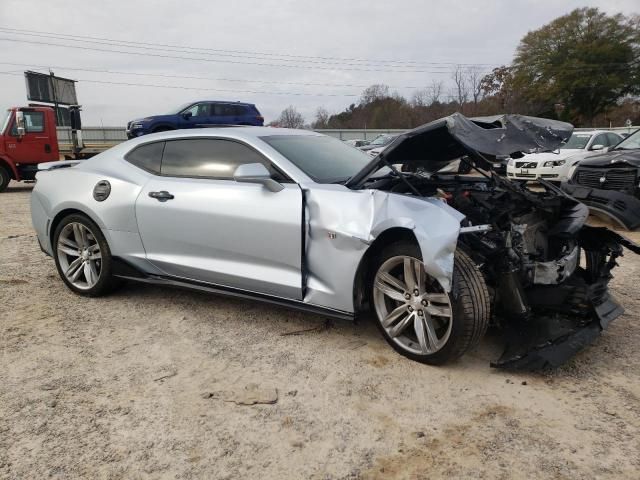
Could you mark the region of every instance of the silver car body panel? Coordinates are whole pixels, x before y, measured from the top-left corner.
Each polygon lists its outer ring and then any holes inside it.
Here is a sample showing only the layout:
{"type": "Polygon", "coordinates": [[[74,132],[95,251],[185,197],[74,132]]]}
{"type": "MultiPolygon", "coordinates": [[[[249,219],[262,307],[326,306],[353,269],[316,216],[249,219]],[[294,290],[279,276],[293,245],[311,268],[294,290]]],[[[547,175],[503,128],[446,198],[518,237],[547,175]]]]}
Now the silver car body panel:
{"type": "Polygon", "coordinates": [[[359,265],[365,253],[378,236],[392,228],[403,228],[413,232],[419,244],[427,270],[449,292],[451,284],[454,253],[463,215],[438,199],[417,198],[375,190],[352,190],[342,185],[317,184],[259,137],[269,135],[320,135],[313,132],[256,127],[166,132],[149,135],[128,141],[72,167],[44,169],[38,175],[32,198],[32,219],[43,251],[53,255],[51,223],[62,212],[79,211],[91,218],[103,232],[113,255],[124,260],[145,274],[201,282],[289,300],[347,313],[354,313],[354,283],[359,265]],[[271,192],[261,185],[224,180],[165,177],[143,171],[124,160],[124,155],[138,145],[178,138],[226,138],[244,142],[264,155],[293,180],[281,192],[271,192]],[[110,181],[112,191],[106,201],[98,202],[92,197],[93,188],[101,179],[110,181]],[[148,192],[167,189],[176,197],[167,203],[149,197],[148,192]]]}
{"type": "Polygon", "coordinates": [[[358,266],[368,248],[379,235],[392,228],[402,228],[412,231],[419,244],[427,273],[437,279],[446,291],[450,291],[455,249],[460,228],[460,221],[465,217],[438,199],[428,199],[416,198],[374,190],[352,191],[340,185],[314,185],[305,190],[308,223],[305,255],[308,271],[306,302],[319,305],[331,304],[332,308],[350,312],[354,311],[353,287],[358,266]]]}

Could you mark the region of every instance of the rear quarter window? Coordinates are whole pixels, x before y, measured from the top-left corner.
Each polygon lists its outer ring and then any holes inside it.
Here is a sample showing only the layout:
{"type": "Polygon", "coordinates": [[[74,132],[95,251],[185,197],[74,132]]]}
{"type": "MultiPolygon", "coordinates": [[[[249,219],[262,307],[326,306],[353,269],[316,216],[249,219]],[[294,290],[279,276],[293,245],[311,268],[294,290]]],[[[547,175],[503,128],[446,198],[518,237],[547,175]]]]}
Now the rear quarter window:
{"type": "Polygon", "coordinates": [[[156,142],[154,143],[142,145],[135,148],[124,156],[125,160],[134,165],[148,172],[156,174],[160,174],[162,157],[165,145],[165,142],[156,142]]]}

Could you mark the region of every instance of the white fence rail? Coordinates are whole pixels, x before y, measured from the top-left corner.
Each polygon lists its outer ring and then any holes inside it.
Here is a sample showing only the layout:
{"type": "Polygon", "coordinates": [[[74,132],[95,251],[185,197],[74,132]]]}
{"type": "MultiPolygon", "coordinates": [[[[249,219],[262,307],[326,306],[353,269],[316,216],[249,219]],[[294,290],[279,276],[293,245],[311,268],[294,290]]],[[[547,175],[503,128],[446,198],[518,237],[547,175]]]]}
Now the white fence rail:
{"type": "MultiPolygon", "coordinates": [[[[102,145],[107,148],[127,140],[126,134],[124,128],[120,127],[83,127],[82,132],[83,141],[87,145],[102,145]]],[[[381,134],[396,133],[401,133],[405,131],[401,129],[321,129],[315,131],[343,140],[360,139],[371,140],[381,134]]],[[[70,127],[57,127],[57,133],[59,144],[72,144],[70,127]]],[[[620,133],[631,133],[639,127],[618,127],[616,128],[599,128],[602,130],[608,130],[620,133]]],[[[589,128],[579,128],[575,131],[582,131],[593,130],[589,128]]]]}

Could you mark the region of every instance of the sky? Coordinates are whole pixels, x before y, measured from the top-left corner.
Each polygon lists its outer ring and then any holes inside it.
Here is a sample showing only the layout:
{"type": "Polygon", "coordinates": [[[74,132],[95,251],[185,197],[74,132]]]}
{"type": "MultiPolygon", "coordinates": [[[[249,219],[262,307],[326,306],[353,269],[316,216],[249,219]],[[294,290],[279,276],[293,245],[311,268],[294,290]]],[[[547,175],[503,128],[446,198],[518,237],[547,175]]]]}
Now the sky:
{"type": "Polygon", "coordinates": [[[121,126],[131,119],[168,112],[177,106],[193,100],[225,100],[255,103],[268,122],[275,119],[283,109],[292,104],[310,123],[318,106],[336,114],[357,101],[367,85],[383,83],[408,99],[415,90],[443,81],[445,96],[450,92],[452,68],[458,64],[488,72],[494,67],[509,63],[522,36],[556,18],[582,6],[595,6],[609,13],[640,13],[638,0],[573,1],[567,0],[449,0],[445,2],[418,0],[338,0],[225,0],[154,1],[0,0],[0,108],[27,104],[23,70],[33,70],[75,79],[78,98],[83,107],[83,126],[121,126]]]}

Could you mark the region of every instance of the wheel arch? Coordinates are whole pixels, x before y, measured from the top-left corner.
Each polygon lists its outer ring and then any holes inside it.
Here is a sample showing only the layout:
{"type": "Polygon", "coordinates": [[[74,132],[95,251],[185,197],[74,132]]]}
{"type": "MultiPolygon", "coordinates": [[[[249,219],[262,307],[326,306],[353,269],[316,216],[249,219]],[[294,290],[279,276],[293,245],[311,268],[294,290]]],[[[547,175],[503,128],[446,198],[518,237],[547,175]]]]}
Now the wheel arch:
{"type": "Polygon", "coordinates": [[[413,230],[409,228],[396,226],[389,228],[378,235],[365,252],[359,262],[354,279],[353,291],[354,307],[356,313],[366,310],[368,300],[367,287],[371,281],[373,272],[373,259],[388,246],[399,241],[408,241],[414,243],[419,246],[418,240],[413,230]]]}
{"type": "MultiPolygon", "coordinates": [[[[58,226],[63,219],[68,216],[74,214],[78,214],[86,217],[94,223],[104,232],[104,230],[101,225],[101,222],[97,220],[93,214],[79,208],[73,207],[69,207],[63,209],[56,213],[51,222],[47,234],[53,250],[54,246],[54,241],[53,236],[58,226]]],[[[105,239],[109,244],[109,239],[107,235],[105,235],[105,239]]]]}

